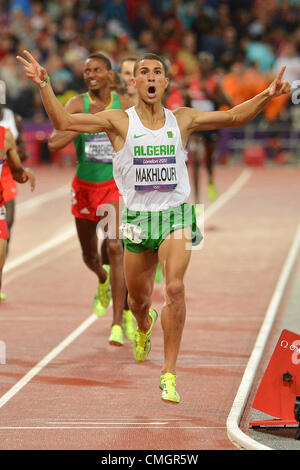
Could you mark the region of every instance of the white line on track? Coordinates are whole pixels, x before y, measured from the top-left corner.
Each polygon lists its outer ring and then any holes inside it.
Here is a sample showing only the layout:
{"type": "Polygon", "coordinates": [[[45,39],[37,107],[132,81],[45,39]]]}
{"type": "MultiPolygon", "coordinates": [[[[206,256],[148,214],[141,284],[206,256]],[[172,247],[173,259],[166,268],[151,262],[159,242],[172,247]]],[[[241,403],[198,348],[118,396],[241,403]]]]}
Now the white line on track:
{"type": "Polygon", "coordinates": [[[3,271],[4,273],[8,272],[17,267],[27,262],[56,247],[69,240],[76,235],[76,231],[74,225],[75,224],[69,224],[62,233],[39,245],[33,249],[11,261],[6,264],[3,271]]]}
{"type": "MultiPolygon", "coordinates": [[[[77,328],[57,346],[51,351],[35,366],[9,390],[0,398],[0,409],[12,398],[33,378],[81,334],[99,318],[93,313],[77,328]]],[[[41,250],[45,252],[55,247],[69,239],[75,235],[75,229],[70,227],[65,233],[58,236],[39,246],[18,258],[10,263],[7,263],[6,272],[24,263],[41,254],[41,250]]],[[[216,202],[211,204],[206,212],[205,218],[206,220],[237,194],[249,179],[252,173],[249,169],[244,169],[237,179],[235,181],[222,196],[217,199],[216,202]]],[[[0,429],[14,429],[9,427],[0,427],[0,429]]],[[[32,428],[22,427],[17,429],[34,429],[32,428]]]]}
{"type": "Polygon", "coordinates": [[[80,426],[21,426],[0,426],[0,431],[3,430],[40,430],[47,429],[45,430],[54,429],[54,430],[61,429],[150,429],[162,429],[166,430],[171,429],[225,429],[225,426],[210,426],[212,427],[204,426],[133,426],[127,426],[129,427],[123,426],[86,426],[82,425],[80,426]]]}
{"type": "Polygon", "coordinates": [[[166,425],[169,423],[167,422],[88,422],[90,421],[84,422],[60,422],[58,423],[49,421],[48,424],[49,425],[59,426],[68,425],[68,426],[73,425],[77,426],[78,425],[84,426],[87,425],[96,425],[94,426],[100,425],[104,426],[117,425],[125,425],[123,426],[132,425],[134,426],[139,425],[166,425]]]}
{"type": "MultiPolygon", "coordinates": [[[[5,279],[5,285],[7,285],[11,282],[25,275],[27,276],[30,272],[38,269],[46,264],[52,262],[63,255],[64,256],[71,251],[78,249],[79,243],[77,239],[74,236],[73,239],[68,240],[68,243],[62,244],[55,250],[50,250],[46,253],[45,251],[45,256],[38,256],[29,263],[23,265],[19,265],[17,269],[10,269],[9,272],[6,272],[5,279]]],[[[27,317],[10,316],[10,321],[20,320],[21,321],[25,321],[27,317]]],[[[1,315],[1,319],[5,319],[5,317],[1,315]]],[[[41,321],[40,317],[38,321],[41,321]]]]}
{"type": "Polygon", "coordinates": [[[255,344],[246,368],[236,396],[227,420],[227,430],[228,436],[233,443],[238,447],[249,450],[273,450],[273,449],[259,443],[248,436],[238,427],[248,398],[251,390],[260,361],[275,319],[291,273],[298,256],[300,248],[300,224],[299,224],[292,244],[279,278],[255,344]]]}
{"type": "MultiPolygon", "coordinates": [[[[46,418],[42,420],[41,418],[35,419],[30,420],[33,421],[40,421],[38,422],[44,421],[48,424],[54,424],[58,425],[63,423],[66,424],[73,424],[76,420],[76,423],[85,424],[88,422],[91,424],[96,423],[94,424],[114,424],[109,422],[111,418],[106,418],[102,417],[94,418],[87,417],[83,418],[78,417],[68,418],[67,417],[62,420],[53,418],[49,422],[46,418]],[[101,423],[99,421],[101,418],[101,423]]],[[[175,418],[168,416],[164,420],[160,420],[160,418],[151,418],[143,417],[145,418],[125,417],[121,417],[122,422],[118,424],[127,424],[126,418],[131,421],[135,421],[135,424],[148,424],[143,422],[145,421],[150,422],[154,419],[156,423],[161,424],[165,424],[164,421],[167,420],[168,422],[173,421],[183,421],[185,422],[194,420],[194,418],[185,418],[175,417],[175,418]]]]}
{"type": "Polygon", "coordinates": [[[0,408],[2,407],[15,395],[34,377],[48,364],[81,334],[92,324],[99,318],[94,314],[92,314],[77,328],[49,353],[35,366],[7,392],[0,398],[0,408]]]}
{"type": "Polygon", "coordinates": [[[48,191],[40,195],[31,198],[25,201],[16,204],[16,209],[18,212],[18,218],[23,216],[27,216],[38,209],[42,205],[48,202],[65,196],[70,194],[71,186],[72,185],[68,184],[58,188],[54,190],[48,191]]]}
{"type": "Polygon", "coordinates": [[[243,170],[243,171],[235,181],[229,188],[229,189],[219,196],[217,200],[206,209],[204,217],[206,221],[219,210],[231,199],[238,193],[247,182],[251,176],[253,172],[247,168],[243,170]]]}

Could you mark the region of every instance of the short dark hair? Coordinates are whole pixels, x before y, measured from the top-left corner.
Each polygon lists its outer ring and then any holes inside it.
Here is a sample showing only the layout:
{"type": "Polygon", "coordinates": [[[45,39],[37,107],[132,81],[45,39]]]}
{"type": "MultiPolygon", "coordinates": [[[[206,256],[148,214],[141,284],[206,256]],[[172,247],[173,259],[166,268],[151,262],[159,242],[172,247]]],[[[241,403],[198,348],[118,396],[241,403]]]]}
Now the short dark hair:
{"type": "Polygon", "coordinates": [[[121,60],[120,64],[119,65],[119,69],[121,72],[122,67],[125,62],[135,62],[137,61],[137,57],[130,56],[132,57],[127,57],[121,60]]]}
{"type": "Polygon", "coordinates": [[[162,65],[164,69],[165,75],[168,76],[169,72],[167,65],[164,59],[156,54],[152,53],[146,53],[136,60],[134,68],[134,75],[135,77],[136,73],[139,63],[143,60],[155,60],[159,61],[162,65]]]}
{"type": "Polygon", "coordinates": [[[99,59],[103,61],[108,71],[112,69],[112,67],[111,61],[108,56],[101,52],[93,52],[88,56],[86,60],[91,59],[99,59]]]}

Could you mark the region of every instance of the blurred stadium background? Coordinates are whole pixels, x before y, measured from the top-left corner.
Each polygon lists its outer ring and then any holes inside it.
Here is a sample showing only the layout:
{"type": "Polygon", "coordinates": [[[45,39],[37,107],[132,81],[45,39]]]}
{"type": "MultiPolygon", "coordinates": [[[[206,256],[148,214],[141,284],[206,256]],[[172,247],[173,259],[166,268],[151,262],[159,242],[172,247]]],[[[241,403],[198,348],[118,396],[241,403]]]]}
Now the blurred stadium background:
{"type": "MultiPolygon", "coordinates": [[[[47,137],[52,129],[42,106],[38,88],[28,81],[15,57],[27,48],[47,68],[56,94],[63,104],[72,96],[86,90],[82,77],[83,62],[90,53],[99,49],[109,55],[116,71],[121,60],[129,56],[136,56],[145,51],[161,54],[170,60],[174,92],[189,93],[192,81],[198,71],[198,53],[205,51],[214,55],[216,75],[235,105],[261,91],[273,78],[283,63],[287,66],[285,78],[292,83],[300,79],[300,0],[108,0],[16,0],[12,1],[2,0],[0,4],[0,77],[6,84],[7,94],[6,105],[22,117],[26,141],[30,157],[29,165],[44,162],[74,163],[75,156],[72,144],[55,154],[50,155],[47,146],[47,137]]],[[[299,164],[300,157],[297,143],[300,135],[300,108],[288,98],[280,97],[273,101],[255,121],[241,129],[222,131],[216,156],[219,163],[226,164],[243,160],[248,165],[279,164],[299,164]]],[[[172,88],[169,107],[176,106],[176,99],[172,100],[172,88]]]]}

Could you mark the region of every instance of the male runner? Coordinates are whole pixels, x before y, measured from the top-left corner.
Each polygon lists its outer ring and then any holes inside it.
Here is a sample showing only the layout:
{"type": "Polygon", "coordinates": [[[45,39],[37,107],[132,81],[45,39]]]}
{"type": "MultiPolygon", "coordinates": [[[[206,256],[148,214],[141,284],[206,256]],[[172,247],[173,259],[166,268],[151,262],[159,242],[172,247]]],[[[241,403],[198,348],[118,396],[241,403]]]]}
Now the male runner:
{"type": "MultiPolygon", "coordinates": [[[[195,108],[204,111],[213,111],[219,109],[221,105],[232,106],[231,102],[224,92],[214,69],[214,59],[212,55],[206,52],[201,52],[198,57],[199,61],[198,65],[199,69],[197,73],[193,77],[189,85],[189,92],[191,99],[191,105],[195,108]]],[[[204,146],[205,164],[208,176],[207,195],[208,199],[212,201],[217,197],[217,191],[214,179],[214,157],[219,135],[217,129],[194,133],[191,137],[190,141],[190,145],[194,158],[193,176],[195,197],[195,203],[199,204],[200,200],[199,187],[199,172],[202,149],[204,146]]]]}
{"type": "MultiPolygon", "coordinates": [[[[132,102],[137,106],[138,100],[138,95],[136,87],[134,85],[134,68],[137,58],[131,57],[123,59],[120,63],[119,67],[120,73],[126,84],[127,88],[127,92],[130,97],[132,102]]],[[[161,283],[163,278],[161,266],[159,262],[158,263],[155,276],[155,283],[161,283]]]]}
{"type": "Polygon", "coordinates": [[[138,96],[137,91],[134,85],[134,66],[136,62],[137,58],[131,57],[129,57],[124,59],[120,62],[119,69],[120,74],[124,80],[126,84],[127,88],[127,92],[130,97],[132,102],[136,105],[138,102],[138,96]]]}
{"type": "MultiPolygon", "coordinates": [[[[35,186],[35,179],[34,174],[30,168],[23,168],[20,158],[17,152],[16,144],[11,131],[3,126],[0,126],[0,177],[5,160],[7,160],[11,173],[15,181],[22,183],[29,181],[31,186],[31,190],[33,190],[35,186]]],[[[2,284],[2,274],[7,252],[7,241],[9,238],[9,232],[6,219],[6,215],[5,202],[3,196],[3,190],[0,178],[0,291],[2,284]]]]}
{"type": "Polygon", "coordinates": [[[110,110],[94,114],[70,114],[61,105],[53,92],[47,72],[28,51],[24,51],[25,58],[16,57],[24,66],[27,77],[40,86],[40,92],[46,110],[55,128],[65,130],[92,132],[106,131],[114,148],[114,176],[126,204],[122,215],[125,249],[124,262],[129,305],[137,321],[137,327],[134,344],[134,358],[140,362],[147,358],[151,348],[150,337],[158,314],[151,307],[151,298],[158,258],[161,264],[165,278],[165,302],[161,315],[161,320],[164,337],[164,361],[160,382],[163,400],[178,403],[180,398],[176,388],[176,365],[186,313],[184,277],[191,256],[190,241],[196,231],[194,206],[186,203],[190,192],[189,180],[185,160],[186,155],[185,148],[189,136],[195,131],[226,127],[236,127],[244,125],[256,116],[273,97],[291,92],[289,83],[282,80],[285,67],[268,88],[250,100],[227,111],[205,112],[187,107],[179,108],[173,112],[162,107],[162,97],[168,85],[167,71],[163,59],[153,54],[146,54],[135,63],[135,83],[139,96],[138,104],[128,110],[110,110]]]}
{"type": "MultiPolygon", "coordinates": [[[[98,251],[97,225],[101,218],[97,210],[101,205],[110,204],[115,208],[116,217],[119,217],[119,207],[120,193],[113,179],[112,156],[113,149],[106,133],[92,133],[94,134],[54,130],[49,138],[48,147],[51,152],[57,151],[73,141],[77,155],[77,169],[72,185],[72,213],[75,219],[78,236],[81,246],[84,263],[98,276],[98,287],[93,306],[93,312],[100,317],[105,314],[111,298],[109,282],[111,286],[113,305],[113,317],[109,341],[110,345],[123,346],[123,329],[126,336],[131,342],[134,338],[135,326],[134,319],[125,302],[125,287],[123,267],[123,248],[120,240],[106,237],[101,246],[101,257],[98,251]]],[[[88,91],[69,100],[65,106],[66,110],[71,113],[93,113],[108,109],[125,109],[133,105],[126,95],[122,96],[111,90],[111,86],[115,79],[109,58],[103,54],[99,52],[90,55],[87,59],[84,66],[83,75],[88,91]]],[[[116,226],[117,221],[111,220],[112,225],[116,226]]]]}
{"type": "MultiPolygon", "coordinates": [[[[15,217],[15,200],[18,193],[17,188],[17,184],[12,175],[9,166],[6,161],[4,161],[1,176],[1,182],[3,190],[3,198],[5,202],[6,220],[9,234],[9,238],[7,241],[7,249],[11,236],[11,231],[15,217]]],[[[11,110],[4,105],[0,103],[0,125],[10,130],[16,143],[17,148],[17,152],[22,163],[28,158],[28,156],[25,143],[23,133],[22,119],[11,110]]],[[[0,291],[0,296],[1,300],[5,300],[7,295],[0,291]]]]}

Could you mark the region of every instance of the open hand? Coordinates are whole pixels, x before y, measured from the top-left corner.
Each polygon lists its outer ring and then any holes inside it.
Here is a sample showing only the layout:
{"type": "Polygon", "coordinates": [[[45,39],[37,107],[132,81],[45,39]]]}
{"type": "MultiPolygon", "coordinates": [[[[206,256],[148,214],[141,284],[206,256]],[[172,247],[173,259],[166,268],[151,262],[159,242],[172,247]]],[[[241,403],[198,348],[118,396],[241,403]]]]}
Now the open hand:
{"type": "Polygon", "coordinates": [[[275,80],[272,82],[268,88],[269,92],[269,96],[274,97],[281,96],[279,95],[285,94],[289,94],[291,91],[291,86],[289,82],[282,80],[283,75],[286,68],[286,66],[283,66],[275,80]]]}
{"type": "Polygon", "coordinates": [[[27,50],[23,50],[24,54],[27,58],[28,60],[24,59],[23,57],[19,56],[16,57],[18,61],[24,65],[24,69],[27,76],[30,79],[35,83],[39,85],[48,78],[48,74],[45,68],[41,66],[27,50]]]}
{"type": "Polygon", "coordinates": [[[32,169],[30,168],[24,168],[24,172],[27,178],[26,182],[27,181],[29,181],[31,189],[32,192],[35,188],[36,182],[35,175],[32,169]]]}

